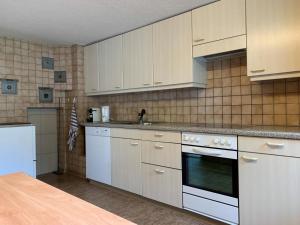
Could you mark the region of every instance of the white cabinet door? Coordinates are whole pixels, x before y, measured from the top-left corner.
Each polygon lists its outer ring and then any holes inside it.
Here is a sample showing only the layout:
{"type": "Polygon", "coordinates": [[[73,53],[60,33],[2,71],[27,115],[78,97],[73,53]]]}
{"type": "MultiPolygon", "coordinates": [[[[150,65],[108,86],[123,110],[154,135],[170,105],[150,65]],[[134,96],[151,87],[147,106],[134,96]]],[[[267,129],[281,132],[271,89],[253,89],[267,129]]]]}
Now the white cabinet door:
{"type": "Polygon", "coordinates": [[[99,80],[98,61],[98,43],[84,47],[84,67],[85,87],[85,92],[87,93],[91,93],[99,91],[99,80]]]}
{"type": "Polygon", "coordinates": [[[119,138],[111,138],[112,163],[112,185],[121,189],[132,192],[137,194],[141,194],[141,145],[140,140],[136,140],[119,138]]]}
{"type": "Polygon", "coordinates": [[[246,29],[245,6],[245,0],[221,0],[216,2],[196,9],[192,11],[193,38],[193,45],[196,45],[214,41],[232,37],[241,35],[246,34],[246,29]]]}
{"type": "Polygon", "coordinates": [[[119,90],[123,88],[123,55],[122,57],[123,52],[122,35],[120,35],[115,37],[108,39],[99,43],[99,62],[100,84],[100,91],[108,91],[119,90]]]}
{"type": "Polygon", "coordinates": [[[36,156],[35,131],[35,126],[22,126],[20,127],[4,127],[0,128],[0,156],[1,154],[0,161],[0,175],[4,175],[10,173],[23,172],[35,178],[36,176],[36,162],[35,164],[36,156]]]}
{"type": "Polygon", "coordinates": [[[153,86],[153,52],[152,29],[152,25],[151,25],[127,33],[123,35],[123,41],[124,49],[123,47],[124,65],[124,89],[129,89],[138,88],[149,87],[153,86]]]}
{"type": "Polygon", "coordinates": [[[293,225],[300,225],[300,200],[300,158],[296,158],[270,155],[239,152],[239,193],[240,215],[240,225],[271,225],[280,225],[284,224],[293,225]]]}
{"type": "Polygon", "coordinates": [[[143,187],[143,196],[152,199],[177,207],[182,207],[182,171],[180,170],[157,166],[143,163],[142,165],[143,187]]]}
{"type": "Polygon", "coordinates": [[[193,82],[192,67],[192,42],[191,19],[191,12],[185,13],[157,23],[153,24],[153,33],[154,77],[154,86],[177,84],[182,84],[186,83],[193,82]]]}
{"type": "Polygon", "coordinates": [[[263,75],[273,75],[273,79],[287,77],[299,76],[300,66],[300,15],[299,11],[300,7],[300,0],[247,0],[247,61],[248,75],[263,78],[263,75]],[[282,76],[280,75],[286,73],[291,73],[288,75],[282,76]],[[277,77],[274,77],[274,73],[278,75],[277,77]]]}

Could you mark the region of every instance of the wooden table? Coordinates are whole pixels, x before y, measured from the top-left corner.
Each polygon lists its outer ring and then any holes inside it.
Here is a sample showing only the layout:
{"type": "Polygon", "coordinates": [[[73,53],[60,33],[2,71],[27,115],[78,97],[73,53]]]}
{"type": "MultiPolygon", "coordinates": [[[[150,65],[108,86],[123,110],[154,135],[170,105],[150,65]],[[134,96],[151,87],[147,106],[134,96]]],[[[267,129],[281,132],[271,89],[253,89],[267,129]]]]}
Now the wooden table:
{"type": "Polygon", "coordinates": [[[134,225],[134,224],[122,218],[80,199],[42,182],[32,178],[22,173],[9,174],[11,175],[0,176],[0,224],[3,225],[134,225]]]}

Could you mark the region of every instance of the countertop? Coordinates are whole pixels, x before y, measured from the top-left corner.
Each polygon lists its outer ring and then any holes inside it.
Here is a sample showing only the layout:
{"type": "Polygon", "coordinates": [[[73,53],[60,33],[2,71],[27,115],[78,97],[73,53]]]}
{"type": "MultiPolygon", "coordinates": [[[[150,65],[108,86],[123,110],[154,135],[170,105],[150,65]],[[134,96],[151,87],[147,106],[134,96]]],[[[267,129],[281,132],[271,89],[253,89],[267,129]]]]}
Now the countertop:
{"type": "Polygon", "coordinates": [[[34,125],[28,122],[9,122],[7,123],[0,123],[0,128],[10,127],[14,127],[27,126],[32,126],[34,125]]]}
{"type": "Polygon", "coordinates": [[[34,179],[22,173],[9,174],[11,175],[0,176],[0,200],[0,224],[13,225],[38,225],[42,224],[53,225],[92,225],[90,224],[99,225],[135,225],[135,224],[124,219],[107,211],[51,186],[36,179],[34,179]]]}
{"type": "Polygon", "coordinates": [[[123,128],[130,129],[152,130],[169,131],[194,132],[203,133],[222,134],[243,136],[264,137],[278,138],[293,139],[300,140],[300,127],[292,127],[270,126],[244,126],[222,125],[196,124],[172,123],[153,123],[150,125],[130,124],[127,122],[122,121],[118,122],[116,121],[111,123],[82,123],[81,126],[96,127],[123,128]]]}

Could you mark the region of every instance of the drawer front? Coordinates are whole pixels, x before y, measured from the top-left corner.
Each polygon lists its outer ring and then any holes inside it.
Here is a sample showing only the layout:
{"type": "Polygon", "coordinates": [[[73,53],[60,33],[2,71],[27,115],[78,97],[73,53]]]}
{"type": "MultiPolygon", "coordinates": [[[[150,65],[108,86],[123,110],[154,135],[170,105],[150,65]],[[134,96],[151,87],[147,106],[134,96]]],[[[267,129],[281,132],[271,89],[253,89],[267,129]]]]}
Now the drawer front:
{"type": "Polygon", "coordinates": [[[130,139],[141,139],[141,130],[133,129],[114,128],[111,128],[111,137],[127,138],[130,139]]]}
{"type": "Polygon", "coordinates": [[[157,131],[143,131],[142,134],[142,140],[152,141],[163,142],[177,143],[181,143],[181,133],[179,132],[175,132],[157,131]]]}
{"type": "Polygon", "coordinates": [[[271,138],[267,138],[247,137],[243,137],[239,136],[238,139],[238,150],[241,151],[245,151],[250,152],[267,154],[280,155],[285,156],[300,157],[300,151],[299,149],[300,145],[300,141],[296,140],[283,139],[271,138]]]}
{"type": "Polygon", "coordinates": [[[163,166],[179,169],[181,169],[181,145],[179,144],[167,143],[160,142],[144,141],[142,143],[142,162],[158,165],[163,166]]]}
{"type": "Polygon", "coordinates": [[[154,200],[168,204],[173,206],[182,208],[182,172],[179,170],[162,167],[146,164],[142,164],[143,188],[143,196],[154,200]]]}

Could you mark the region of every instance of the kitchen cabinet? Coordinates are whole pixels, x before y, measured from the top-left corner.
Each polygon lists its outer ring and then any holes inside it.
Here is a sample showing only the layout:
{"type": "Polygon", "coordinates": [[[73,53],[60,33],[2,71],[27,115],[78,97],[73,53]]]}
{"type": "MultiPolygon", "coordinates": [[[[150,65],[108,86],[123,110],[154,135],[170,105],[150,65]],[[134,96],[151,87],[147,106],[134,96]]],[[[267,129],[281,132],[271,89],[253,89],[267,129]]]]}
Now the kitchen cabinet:
{"type": "Polygon", "coordinates": [[[245,4],[245,0],[221,0],[205,6],[192,10],[192,17],[193,39],[193,45],[197,45],[215,41],[228,38],[234,37],[247,34],[246,33],[245,4]]]}
{"type": "Polygon", "coordinates": [[[188,12],[153,24],[153,51],[154,73],[154,86],[158,87],[171,85],[175,88],[190,84],[194,84],[197,86],[205,86],[206,71],[202,68],[206,66],[200,63],[202,62],[194,62],[192,56],[192,47],[191,12],[188,12]]]}
{"type": "Polygon", "coordinates": [[[18,125],[0,127],[0,155],[1,153],[0,162],[0,176],[11,173],[22,172],[35,178],[36,178],[36,143],[35,126],[30,125],[26,126],[16,126],[18,125]]]}
{"type": "Polygon", "coordinates": [[[141,194],[141,141],[137,140],[121,138],[117,138],[111,137],[111,146],[112,168],[112,185],[118,188],[131,192],[138,194],[141,194]]]}
{"type": "Polygon", "coordinates": [[[148,198],[168,204],[177,207],[182,207],[182,174],[181,170],[172,169],[148,164],[142,164],[143,190],[143,196],[148,198]]]}
{"type": "Polygon", "coordinates": [[[297,142],[298,147],[300,142],[288,140],[280,139],[249,138],[241,137],[239,140],[239,193],[240,225],[251,225],[255,224],[264,225],[279,225],[284,224],[295,225],[300,224],[299,212],[300,206],[300,160],[299,155],[294,155],[291,153],[296,152],[298,148],[290,148],[297,142]],[[252,139],[251,145],[251,151],[247,151],[250,149],[249,144],[252,139]]]}
{"type": "Polygon", "coordinates": [[[91,45],[84,47],[84,67],[85,87],[85,92],[88,93],[93,93],[99,91],[99,80],[98,61],[98,43],[91,45]]]}
{"type": "Polygon", "coordinates": [[[300,16],[299,12],[300,4],[300,0],[252,0],[246,2],[247,16],[247,62],[248,74],[251,80],[262,80],[295,77],[300,77],[300,22],[299,24],[300,16]]]}
{"type": "Polygon", "coordinates": [[[152,29],[152,25],[151,25],[127,33],[123,35],[124,53],[124,89],[145,88],[153,86],[153,66],[152,29]]]}
{"type": "Polygon", "coordinates": [[[105,40],[99,43],[99,70],[100,90],[101,92],[117,90],[121,90],[123,87],[123,46],[122,35],[120,35],[115,37],[105,40]]]}

